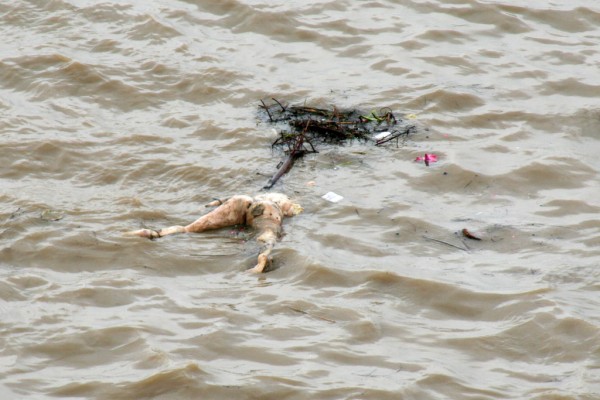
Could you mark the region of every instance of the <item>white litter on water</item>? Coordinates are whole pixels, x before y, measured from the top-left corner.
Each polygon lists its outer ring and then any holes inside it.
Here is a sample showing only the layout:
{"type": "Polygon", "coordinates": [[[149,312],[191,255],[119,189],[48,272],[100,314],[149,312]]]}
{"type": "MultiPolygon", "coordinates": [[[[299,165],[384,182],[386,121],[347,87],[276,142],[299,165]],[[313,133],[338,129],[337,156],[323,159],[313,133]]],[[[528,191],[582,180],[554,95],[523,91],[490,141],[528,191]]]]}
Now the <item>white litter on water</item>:
{"type": "Polygon", "coordinates": [[[392,133],[389,131],[383,131],[385,132],[381,132],[374,136],[375,139],[378,140],[382,139],[390,135],[392,133]]]}
{"type": "Polygon", "coordinates": [[[322,196],[322,198],[333,203],[336,203],[342,200],[343,200],[343,196],[337,194],[333,192],[329,192],[322,196]]]}

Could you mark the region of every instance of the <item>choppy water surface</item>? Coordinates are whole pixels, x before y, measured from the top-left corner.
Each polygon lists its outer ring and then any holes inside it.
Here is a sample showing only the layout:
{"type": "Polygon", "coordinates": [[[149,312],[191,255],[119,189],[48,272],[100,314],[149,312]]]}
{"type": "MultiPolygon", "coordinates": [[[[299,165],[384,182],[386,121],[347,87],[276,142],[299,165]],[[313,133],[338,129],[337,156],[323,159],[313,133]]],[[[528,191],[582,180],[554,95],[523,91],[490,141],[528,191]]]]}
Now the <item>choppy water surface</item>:
{"type": "Polygon", "coordinates": [[[244,0],[208,1],[117,1],[59,0],[1,2],[0,10],[0,398],[181,399],[191,398],[291,399],[600,399],[600,192],[598,188],[600,141],[600,6],[596,0],[527,2],[503,1],[278,1],[244,0]],[[283,155],[270,149],[273,128],[256,116],[258,100],[274,96],[294,103],[372,109],[391,107],[399,116],[414,114],[420,130],[399,146],[375,147],[372,142],[320,147],[320,152],[302,159],[274,189],[296,197],[306,212],[285,222],[286,235],[275,251],[275,270],[259,277],[242,273],[253,264],[257,249],[249,234],[232,229],[151,241],[120,236],[123,230],[188,223],[206,211],[203,204],[215,197],[258,193],[283,155]],[[440,157],[428,167],[413,160],[426,152],[440,157]],[[320,198],[330,190],[345,197],[335,205],[320,198]],[[467,240],[459,233],[465,227],[482,241],[467,240]]]}

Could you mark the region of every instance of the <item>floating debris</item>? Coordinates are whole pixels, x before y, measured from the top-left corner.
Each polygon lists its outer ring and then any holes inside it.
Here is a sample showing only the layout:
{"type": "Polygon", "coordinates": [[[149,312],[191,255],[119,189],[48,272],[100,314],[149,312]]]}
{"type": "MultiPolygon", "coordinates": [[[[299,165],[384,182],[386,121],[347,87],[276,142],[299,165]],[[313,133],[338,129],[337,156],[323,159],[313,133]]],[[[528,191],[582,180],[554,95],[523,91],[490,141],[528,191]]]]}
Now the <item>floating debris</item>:
{"type": "Polygon", "coordinates": [[[415,159],[415,162],[424,162],[426,166],[429,166],[430,163],[439,161],[438,160],[438,156],[434,154],[431,154],[425,153],[423,157],[420,156],[415,159]]]}
{"type": "Polygon", "coordinates": [[[342,200],[343,200],[343,196],[337,194],[333,192],[329,192],[322,196],[322,198],[333,203],[336,203],[342,200]]]}
{"type": "Polygon", "coordinates": [[[287,158],[278,166],[278,170],[263,188],[269,189],[286,173],[290,170],[296,159],[308,153],[317,153],[315,144],[323,143],[339,145],[351,140],[374,141],[377,146],[396,140],[397,146],[400,138],[405,138],[417,129],[415,125],[408,125],[394,115],[391,109],[385,108],[364,113],[358,110],[343,110],[334,106],[330,109],[319,108],[302,105],[289,105],[274,98],[272,103],[268,104],[262,99],[259,108],[265,112],[268,122],[282,124],[289,128],[279,130],[279,137],[272,143],[272,147],[287,147],[287,158]]]}
{"type": "Polygon", "coordinates": [[[46,209],[41,212],[40,217],[42,220],[47,221],[58,221],[64,218],[64,212],[57,210],[46,209]]]}
{"type": "Polygon", "coordinates": [[[478,241],[481,241],[482,239],[476,236],[471,233],[470,233],[468,229],[465,228],[461,231],[464,237],[465,236],[467,238],[478,241]]]}

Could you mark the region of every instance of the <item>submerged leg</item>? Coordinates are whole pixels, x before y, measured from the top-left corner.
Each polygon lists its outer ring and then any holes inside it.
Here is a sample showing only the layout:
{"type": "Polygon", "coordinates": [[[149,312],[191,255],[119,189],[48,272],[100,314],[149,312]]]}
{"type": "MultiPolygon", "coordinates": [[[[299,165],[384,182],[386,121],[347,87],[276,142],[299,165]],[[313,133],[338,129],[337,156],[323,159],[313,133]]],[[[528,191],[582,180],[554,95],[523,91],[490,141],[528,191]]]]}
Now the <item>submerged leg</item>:
{"type": "Polygon", "coordinates": [[[257,261],[257,265],[246,272],[252,273],[262,273],[268,265],[270,265],[272,261],[272,257],[270,255],[278,237],[277,233],[270,229],[263,232],[257,239],[258,242],[263,243],[260,250],[257,261]]]}

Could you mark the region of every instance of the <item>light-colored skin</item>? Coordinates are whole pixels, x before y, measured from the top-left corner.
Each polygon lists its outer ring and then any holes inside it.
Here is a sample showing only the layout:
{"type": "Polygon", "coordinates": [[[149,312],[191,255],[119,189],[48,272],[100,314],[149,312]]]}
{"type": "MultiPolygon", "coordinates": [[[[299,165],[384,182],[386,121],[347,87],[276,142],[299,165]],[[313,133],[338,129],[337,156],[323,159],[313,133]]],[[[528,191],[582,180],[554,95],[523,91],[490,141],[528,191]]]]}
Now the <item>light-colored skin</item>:
{"type": "Polygon", "coordinates": [[[253,197],[243,195],[235,195],[224,202],[218,201],[213,202],[206,206],[218,206],[217,208],[199,218],[187,226],[173,226],[157,230],[143,229],[127,232],[126,235],[143,237],[151,239],[155,239],[168,235],[182,233],[197,233],[229,226],[245,224],[257,230],[257,240],[261,245],[257,265],[247,271],[261,274],[272,261],[271,252],[275,244],[280,237],[282,230],[281,225],[284,217],[289,217],[299,214],[302,210],[301,206],[293,202],[285,195],[278,193],[269,193],[253,197]]]}

